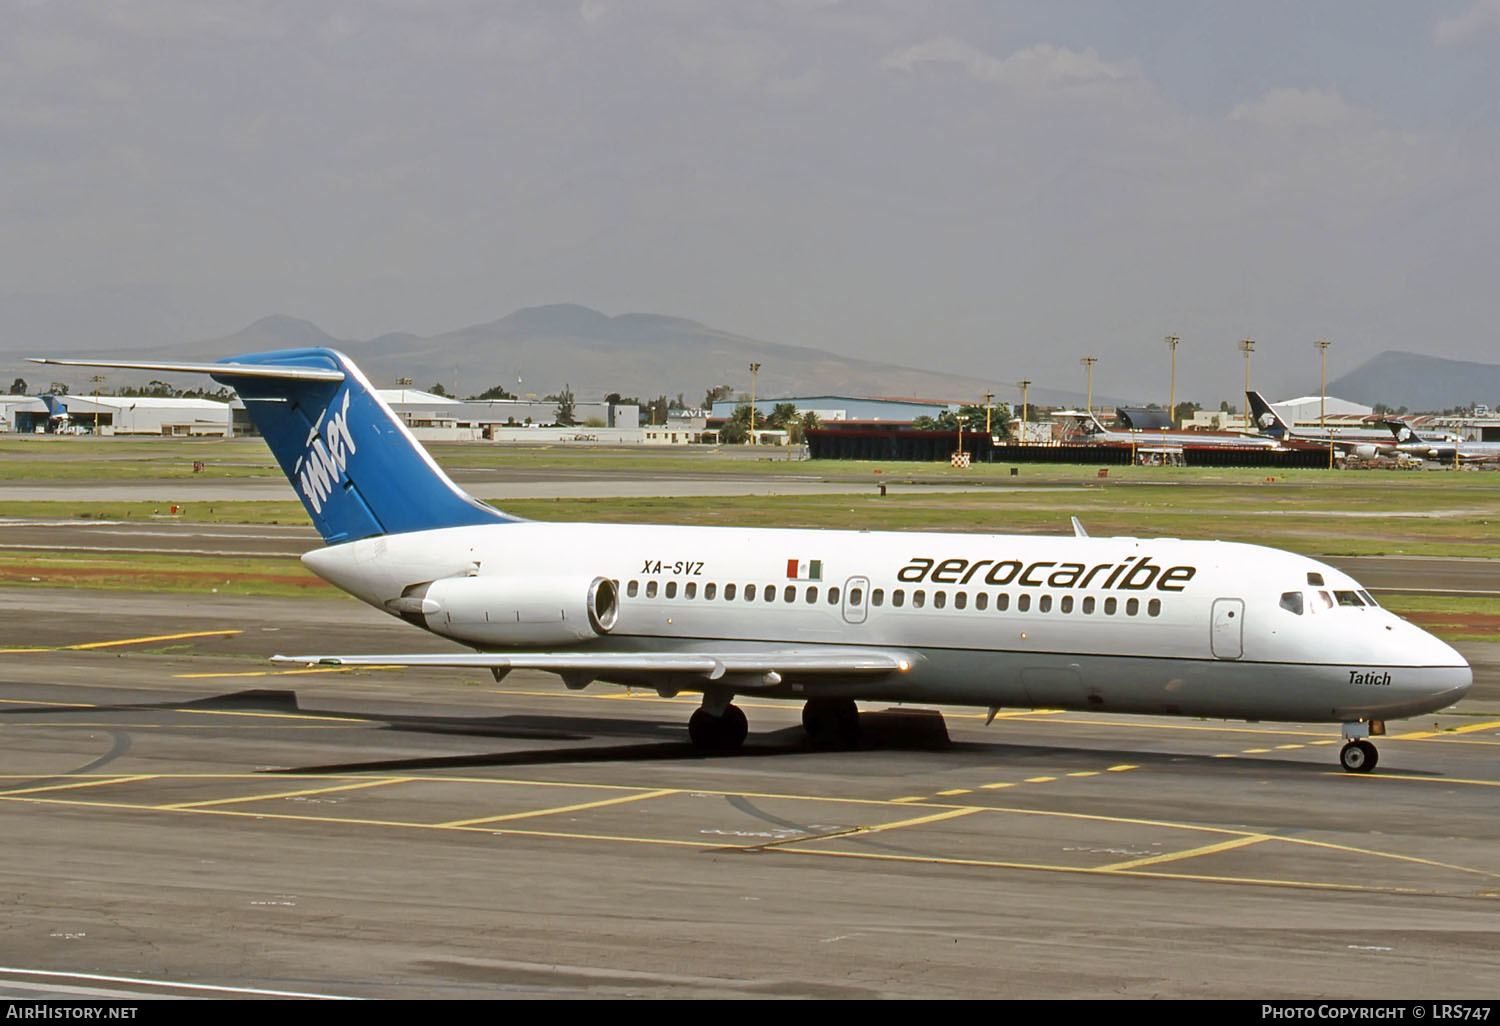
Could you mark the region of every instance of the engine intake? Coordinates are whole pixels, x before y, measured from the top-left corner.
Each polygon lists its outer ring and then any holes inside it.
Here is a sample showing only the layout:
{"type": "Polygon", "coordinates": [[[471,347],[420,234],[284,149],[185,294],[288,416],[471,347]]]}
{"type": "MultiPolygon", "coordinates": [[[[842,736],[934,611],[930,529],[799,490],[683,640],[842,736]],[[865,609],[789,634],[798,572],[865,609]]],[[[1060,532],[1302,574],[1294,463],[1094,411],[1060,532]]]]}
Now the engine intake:
{"type": "Polygon", "coordinates": [[[607,633],[616,625],[619,610],[617,590],[612,580],[601,576],[588,580],[577,578],[513,578],[495,575],[485,575],[442,579],[411,587],[399,598],[385,604],[390,611],[432,631],[461,641],[499,645],[572,645],[607,633]]]}

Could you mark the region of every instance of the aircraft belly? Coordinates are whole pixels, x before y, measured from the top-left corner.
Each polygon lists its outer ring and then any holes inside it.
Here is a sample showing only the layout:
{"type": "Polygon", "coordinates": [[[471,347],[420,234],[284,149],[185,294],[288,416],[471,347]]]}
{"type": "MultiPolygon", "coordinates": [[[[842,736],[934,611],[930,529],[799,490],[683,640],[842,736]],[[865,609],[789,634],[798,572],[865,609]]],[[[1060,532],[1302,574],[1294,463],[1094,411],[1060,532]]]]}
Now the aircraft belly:
{"type": "Polygon", "coordinates": [[[1460,698],[1469,685],[1467,668],[1401,668],[1399,686],[1351,687],[1346,667],[1121,656],[1042,655],[913,649],[922,657],[912,673],[889,683],[903,692],[899,701],[1126,713],[1310,722],[1339,722],[1363,718],[1402,718],[1441,708],[1460,698]]]}

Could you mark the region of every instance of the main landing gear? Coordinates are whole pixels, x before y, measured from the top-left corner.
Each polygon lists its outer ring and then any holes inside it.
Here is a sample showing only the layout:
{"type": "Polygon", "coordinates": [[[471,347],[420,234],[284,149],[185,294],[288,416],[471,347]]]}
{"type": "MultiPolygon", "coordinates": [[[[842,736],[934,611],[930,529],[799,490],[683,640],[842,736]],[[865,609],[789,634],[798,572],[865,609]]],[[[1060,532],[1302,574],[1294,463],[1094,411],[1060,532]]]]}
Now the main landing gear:
{"type": "Polygon", "coordinates": [[[1371,735],[1384,735],[1386,726],[1382,720],[1352,722],[1343,724],[1343,735],[1346,742],[1340,752],[1340,762],[1344,770],[1354,773],[1368,773],[1374,769],[1378,761],[1378,751],[1372,742],[1367,739],[1371,735]]]}
{"type": "Polygon", "coordinates": [[[816,748],[852,748],[858,745],[861,734],[859,711],[853,699],[815,698],[806,701],[802,714],[802,722],[810,743],[816,748]]]}
{"type": "MultiPolygon", "coordinates": [[[[730,701],[733,696],[705,694],[703,704],[691,715],[688,726],[690,740],[699,751],[708,754],[724,754],[736,751],[743,745],[748,733],[748,723],[745,713],[730,701]]],[[[806,701],[802,715],[802,722],[810,743],[814,748],[845,749],[857,747],[861,736],[860,714],[853,699],[818,698],[806,701]]]]}
{"type": "Polygon", "coordinates": [[[705,753],[727,753],[736,751],[743,745],[748,733],[748,721],[743,711],[731,703],[732,696],[712,696],[705,694],[703,704],[691,715],[688,726],[690,740],[696,748],[705,753]]]}

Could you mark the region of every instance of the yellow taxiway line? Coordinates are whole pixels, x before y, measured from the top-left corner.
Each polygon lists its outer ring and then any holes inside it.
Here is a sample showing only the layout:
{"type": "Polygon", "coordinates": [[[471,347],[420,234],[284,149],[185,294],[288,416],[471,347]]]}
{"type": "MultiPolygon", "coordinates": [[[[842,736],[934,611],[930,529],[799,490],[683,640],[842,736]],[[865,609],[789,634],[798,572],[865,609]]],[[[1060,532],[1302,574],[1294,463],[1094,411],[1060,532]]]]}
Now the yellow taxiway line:
{"type": "Polygon", "coordinates": [[[61,646],[26,648],[8,648],[0,649],[0,654],[13,654],[61,651],[74,651],[143,644],[155,642],[190,639],[194,638],[238,635],[244,632],[238,629],[220,629],[222,630],[203,631],[92,642],[61,646]]]}
{"type": "Polygon", "coordinates": [[[539,817],[627,803],[686,793],[679,789],[661,789],[652,791],[565,806],[484,817],[433,824],[437,828],[469,827],[484,824],[539,817]]]}

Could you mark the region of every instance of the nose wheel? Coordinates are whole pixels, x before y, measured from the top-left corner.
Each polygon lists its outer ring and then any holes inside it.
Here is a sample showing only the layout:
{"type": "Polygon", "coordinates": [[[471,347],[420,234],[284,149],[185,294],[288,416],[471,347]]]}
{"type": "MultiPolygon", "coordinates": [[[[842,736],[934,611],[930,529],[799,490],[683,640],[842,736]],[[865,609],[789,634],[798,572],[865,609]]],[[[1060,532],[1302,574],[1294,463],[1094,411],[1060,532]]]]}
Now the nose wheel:
{"type": "Polygon", "coordinates": [[[1340,763],[1346,771],[1354,773],[1368,773],[1374,769],[1378,761],[1378,750],[1369,740],[1360,739],[1346,743],[1340,751],[1340,763]]]}

